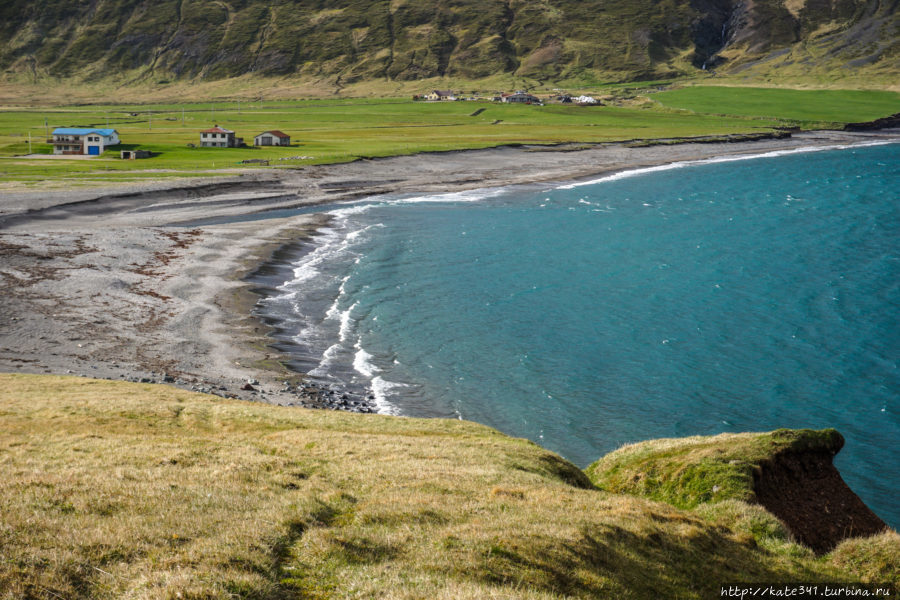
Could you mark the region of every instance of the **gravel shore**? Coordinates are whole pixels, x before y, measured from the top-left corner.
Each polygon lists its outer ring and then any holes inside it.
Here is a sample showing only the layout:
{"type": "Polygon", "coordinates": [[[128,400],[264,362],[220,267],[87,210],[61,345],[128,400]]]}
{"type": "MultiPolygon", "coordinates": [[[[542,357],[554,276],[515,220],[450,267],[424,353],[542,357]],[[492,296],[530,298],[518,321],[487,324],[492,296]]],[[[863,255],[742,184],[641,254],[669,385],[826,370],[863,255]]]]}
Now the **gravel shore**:
{"type": "Polygon", "coordinates": [[[809,147],[900,140],[900,130],[861,133],[823,132],[797,134],[789,138],[751,142],[695,143],[633,147],[623,143],[591,146],[521,147],[417,155],[297,169],[249,171],[211,179],[62,191],[58,189],[0,192],[0,276],[4,282],[0,303],[0,371],[65,374],[170,384],[227,396],[282,404],[368,410],[364,402],[309,385],[281,364],[281,356],[268,346],[267,328],[250,314],[256,298],[245,279],[285,244],[295,243],[326,223],[328,215],[314,214],[187,228],[182,224],[205,219],[248,215],[270,210],[339,202],[386,193],[436,193],[548,181],[573,180],[617,171],[681,161],[809,147]]]}

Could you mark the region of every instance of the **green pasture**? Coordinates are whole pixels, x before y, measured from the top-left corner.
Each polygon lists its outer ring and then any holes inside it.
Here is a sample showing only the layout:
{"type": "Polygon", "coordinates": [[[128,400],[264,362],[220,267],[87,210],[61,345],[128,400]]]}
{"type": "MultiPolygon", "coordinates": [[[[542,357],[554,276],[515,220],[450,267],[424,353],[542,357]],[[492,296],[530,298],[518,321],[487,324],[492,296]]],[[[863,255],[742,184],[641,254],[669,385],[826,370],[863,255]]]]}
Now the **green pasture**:
{"type": "Polygon", "coordinates": [[[828,122],[838,124],[869,121],[900,112],[900,94],[888,91],[854,90],[805,90],[758,88],[697,86],[671,90],[653,94],[652,98],[667,107],[687,110],[700,114],[723,114],[739,116],[795,120],[804,123],[828,122]]]}
{"type": "Polygon", "coordinates": [[[0,109],[0,180],[28,184],[56,180],[68,183],[193,175],[236,168],[248,168],[240,162],[249,159],[271,160],[268,169],[351,161],[360,158],[489,147],[510,144],[544,144],[668,138],[759,132],[786,125],[814,128],[880,117],[900,110],[900,95],[887,92],[820,92],[766,89],[696,87],[653,94],[660,103],[639,100],[631,106],[510,105],[488,102],[415,102],[405,99],[353,99],[140,105],[96,105],[33,109],[0,109]],[[21,158],[29,152],[29,134],[32,154],[49,154],[48,133],[58,127],[111,127],[117,129],[124,144],[95,159],[55,159],[21,158]],[[199,131],[216,124],[233,130],[249,144],[263,130],[278,129],[292,136],[291,147],[243,148],[228,149],[191,147],[199,144],[199,131]],[[133,161],[119,160],[119,150],[136,148],[153,151],[153,158],[133,161]]]}

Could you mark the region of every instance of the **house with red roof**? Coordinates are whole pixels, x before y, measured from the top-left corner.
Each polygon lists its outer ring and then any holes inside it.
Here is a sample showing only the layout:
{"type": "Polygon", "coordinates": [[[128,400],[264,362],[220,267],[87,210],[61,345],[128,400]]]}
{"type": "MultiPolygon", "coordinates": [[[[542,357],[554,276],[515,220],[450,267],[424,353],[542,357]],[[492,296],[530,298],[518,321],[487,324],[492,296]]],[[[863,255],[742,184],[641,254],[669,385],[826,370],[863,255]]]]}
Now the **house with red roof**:
{"type": "Polygon", "coordinates": [[[212,128],[200,132],[200,143],[201,147],[229,147],[227,148],[239,147],[243,145],[243,138],[235,137],[235,132],[216,125],[212,128]]]}
{"type": "Polygon", "coordinates": [[[273,130],[264,132],[254,137],[254,146],[289,146],[291,142],[290,136],[278,130],[273,130]]]}

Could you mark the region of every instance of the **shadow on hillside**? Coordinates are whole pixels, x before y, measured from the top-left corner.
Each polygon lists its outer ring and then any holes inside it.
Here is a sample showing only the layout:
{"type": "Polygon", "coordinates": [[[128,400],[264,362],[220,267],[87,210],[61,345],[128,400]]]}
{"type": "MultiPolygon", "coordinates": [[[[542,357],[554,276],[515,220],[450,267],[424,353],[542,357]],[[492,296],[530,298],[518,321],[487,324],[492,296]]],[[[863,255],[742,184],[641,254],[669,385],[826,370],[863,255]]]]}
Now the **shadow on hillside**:
{"type": "MultiPolygon", "coordinates": [[[[485,583],[498,585],[523,584],[530,588],[568,595],[606,597],[618,587],[631,592],[635,598],[718,597],[722,587],[737,583],[734,573],[741,573],[742,579],[760,582],[788,582],[797,579],[797,573],[778,567],[768,553],[758,548],[753,540],[739,541],[731,537],[729,530],[710,526],[701,521],[692,521],[685,517],[650,514],[649,519],[654,523],[664,522],[672,531],[657,530],[641,535],[614,524],[584,525],[576,542],[555,546],[552,541],[545,545],[535,538],[517,540],[492,546],[480,568],[462,574],[485,583]]],[[[809,577],[820,579],[822,575],[810,573],[809,577]]]]}

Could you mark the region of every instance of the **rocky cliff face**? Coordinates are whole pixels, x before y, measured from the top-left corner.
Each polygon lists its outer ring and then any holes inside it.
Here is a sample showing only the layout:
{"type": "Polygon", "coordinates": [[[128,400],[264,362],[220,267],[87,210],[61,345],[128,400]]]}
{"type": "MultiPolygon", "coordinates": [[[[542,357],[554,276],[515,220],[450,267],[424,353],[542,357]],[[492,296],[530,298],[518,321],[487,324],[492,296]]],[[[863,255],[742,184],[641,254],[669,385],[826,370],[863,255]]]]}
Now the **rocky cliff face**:
{"type": "Polygon", "coordinates": [[[0,68],[8,75],[70,77],[87,80],[125,73],[151,76],[157,80],[175,78],[225,78],[250,73],[336,79],[346,82],[380,78],[403,81],[443,75],[475,80],[505,72],[544,80],[621,80],[670,76],[705,68],[729,68],[771,58],[771,54],[812,42],[825,46],[822,55],[852,69],[886,60],[896,68],[900,54],[898,0],[445,0],[9,0],[0,4],[0,68]]]}
{"type": "Polygon", "coordinates": [[[877,535],[887,530],[887,526],[844,482],[832,461],[844,444],[844,439],[835,429],[819,430],[778,430],[768,433],[746,434],[721,434],[717,436],[649,441],[622,447],[588,467],[587,474],[597,486],[611,492],[632,494],[670,503],[683,508],[726,506],[731,502],[738,501],[760,506],[777,518],[796,540],[820,554],[830,551],[845,539],[877,535]]]}
{"type": "Polygon", "coordinates": [[[757,501],[770,512],[780,518],[799,541],[820,554],[831,551],[844,539],[876,535],[886,530],[888,526],[865,505],[862,501],[846,484],[833,464],[833,458],[844,445],[844,438],[838,434],[831,436],[830,444],[798,450],[788,449],[777,453],[770,459],[761,463],[754,475],[754,490],[757,501]]]}

